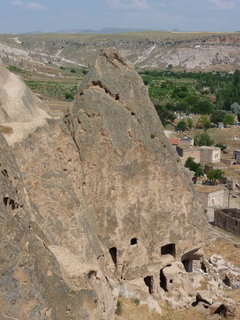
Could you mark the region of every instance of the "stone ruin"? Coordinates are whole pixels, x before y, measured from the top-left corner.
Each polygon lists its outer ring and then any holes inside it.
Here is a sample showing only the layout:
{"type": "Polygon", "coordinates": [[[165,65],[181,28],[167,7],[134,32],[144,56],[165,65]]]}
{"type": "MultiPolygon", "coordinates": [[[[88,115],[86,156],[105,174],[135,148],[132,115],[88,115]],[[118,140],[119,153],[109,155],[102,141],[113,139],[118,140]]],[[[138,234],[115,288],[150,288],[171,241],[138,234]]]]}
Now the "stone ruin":
{"type": "Polygon", "coordinates": [[[240,210],[236,208],[228,208],[226,209],[222,209],[214,210],[214,224],[219,227],[225,230],[230,232],[239,237],[240,235],[240,210]]]}
{"type": "Polygon", "coordinates": [[[196,303],[196,296],[202,293],[195,291],[203,277],[203,254],[201,250],[207,223],[204,211],[186,171],[164,134],[162,126],[141,79],[130,62],[114,48],[108,48],[100,52],[94,66],[80,86],[74,103],[63,119],[54,119],[47,115],[47,110],[40,103],[21,83],[16,90],[10,90],[12,78],[1,63],[1,75],[5,80],[0,83],[4,93],[1,98],[0,128],[11,128],[0,135],[0,247],[1,274],[0,283],[0,317],[23,319],[63,319],[67,316],[72,319],[102,319],[111,320],[115,318],[115,311],[118,297],[135,298],[154,307],[155,311],[162,314],[157,302],[165,300],[174,308],[183,307],[196,303]],[[19,106],[18,117],[14,112],[13,104],[8,101],[23,101],[19,106]],[[194,272],[194,263],[199,263],[199,277],[194,272]]]}

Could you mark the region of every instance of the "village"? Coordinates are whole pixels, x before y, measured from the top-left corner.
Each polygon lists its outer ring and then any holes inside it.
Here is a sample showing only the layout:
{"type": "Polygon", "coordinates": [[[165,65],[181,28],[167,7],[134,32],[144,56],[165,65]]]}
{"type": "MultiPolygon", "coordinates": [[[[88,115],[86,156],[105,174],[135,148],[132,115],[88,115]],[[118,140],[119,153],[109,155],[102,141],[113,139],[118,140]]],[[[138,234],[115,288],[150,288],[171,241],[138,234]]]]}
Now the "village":
{"type": "MultiPolygon", "coordinates": [[[[168,137],[168,139],[177,153],[182,163],[186,168],[194,184],[195,188],[199,195],[202,204],[208,216],[208,222],[232,233],[237,236],[240,236],[240,220],[239,216],[240,208],[240,145],[239,148],[228,146],[222,151],[220,147],[214,146],[194,146],[194,138],[193,138],[184,133],[183,134],[183,138],[172,138],[168,137]],[[191,171],[186,165],[186,161],[189,159],[193,160],[195,163],[200,164],[205,174],[196,178],[194,171],[191,171]],[[220,180],[212,180],[208,179],[207,175],[210,170],[218,170],[223,174],[220,180]]],[[[218,130],[224,129],[223,123],[218,123],[218,130]]],[[[165,135],[169,136],[169,131],[165,131],[165,135]]],[[[239,140],[237,137],[231,138],[236,141],[239,140]]]]}

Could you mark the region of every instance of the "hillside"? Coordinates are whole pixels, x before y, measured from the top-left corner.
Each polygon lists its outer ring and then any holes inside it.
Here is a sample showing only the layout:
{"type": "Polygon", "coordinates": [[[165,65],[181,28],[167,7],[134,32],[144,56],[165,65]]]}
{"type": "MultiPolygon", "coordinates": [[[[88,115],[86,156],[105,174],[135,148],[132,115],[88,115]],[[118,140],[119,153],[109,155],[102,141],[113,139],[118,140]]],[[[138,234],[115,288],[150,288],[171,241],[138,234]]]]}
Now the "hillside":
{"type": "Polygon", "coordinates": [[[4,35],[0,35],[0,57],[13,63],[15,59],[27,63],[49,63],[57,66],[70,64],[75,65],[87,66],[92,65],[100,49],[111,46],[115,47],[126,54],[127,58],[133,63],[135,67],[144,68],[165,68],[171,63],[175,69],[189,70],[212,71],[220,70],[233,71],[240,67],[240,33],[207,33],[151,31],[136,32],[113,34],[89,34],[85,33],[61,34],[57,33],[53,34],[34,34],[28,35],[24,34],[4,35]]]}

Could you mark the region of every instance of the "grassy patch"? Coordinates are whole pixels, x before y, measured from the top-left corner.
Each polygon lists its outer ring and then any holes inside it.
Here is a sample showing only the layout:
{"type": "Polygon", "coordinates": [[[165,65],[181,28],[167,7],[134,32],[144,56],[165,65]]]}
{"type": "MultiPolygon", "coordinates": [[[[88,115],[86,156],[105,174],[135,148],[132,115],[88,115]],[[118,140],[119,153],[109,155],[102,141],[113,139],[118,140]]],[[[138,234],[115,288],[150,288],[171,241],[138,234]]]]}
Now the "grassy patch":
{"type": "Polygon", "coordinates": [[[25,81],[32,91],[38,94],[41,94],[46,96],[58,98],[61,100],[65,100],[67,95],[68,96],[74,97],[74,96],[77,90],[77,84],[67,83],[62,83],[46,81],[25,81]]]}

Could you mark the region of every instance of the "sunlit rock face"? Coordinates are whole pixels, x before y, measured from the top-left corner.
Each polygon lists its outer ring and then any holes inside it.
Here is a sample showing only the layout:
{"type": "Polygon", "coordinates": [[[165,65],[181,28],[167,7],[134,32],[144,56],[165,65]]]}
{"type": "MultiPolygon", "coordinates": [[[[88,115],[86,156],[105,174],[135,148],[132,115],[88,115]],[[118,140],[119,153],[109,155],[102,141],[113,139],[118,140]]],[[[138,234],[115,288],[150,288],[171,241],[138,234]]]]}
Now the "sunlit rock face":
{"type": "MultiPolygon", "coordinates": [[[[75,101],[63,120],[45,118],[44,122],[17,140],[11,141],[11,149],[2,135],[1,165],[2,182],[0,192],[2,196],[0,205],[2,248],[0,258],[3,263],[0,268],[4,275],[0,287],[0,302],[3,307],[2,312],[9,317],[25,319],[63,319],[66,315],[73,319],[113,319],[118,295],[137,298],[147,301],[150,297],[157,300],[169,297],[179,297],[176,291],[189,292],[193,289],[187,275],[193,260],[200,257],[199,249],[203,242],[206,220],[193,187],[178,157],[165,137],[162,126],[142,81],[129,61],[113,47],[101,52],[89,74],[79,88],[75,101]]],[[[3,125],[9,120],[1,116],[3,125]]],[[[11,134],[4,134],[9,142],[11,134]]]]}

